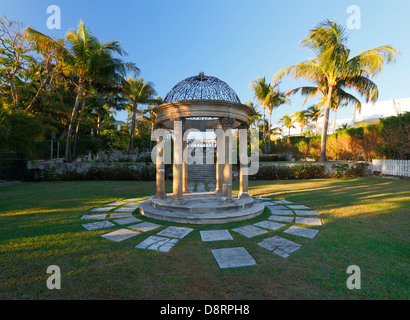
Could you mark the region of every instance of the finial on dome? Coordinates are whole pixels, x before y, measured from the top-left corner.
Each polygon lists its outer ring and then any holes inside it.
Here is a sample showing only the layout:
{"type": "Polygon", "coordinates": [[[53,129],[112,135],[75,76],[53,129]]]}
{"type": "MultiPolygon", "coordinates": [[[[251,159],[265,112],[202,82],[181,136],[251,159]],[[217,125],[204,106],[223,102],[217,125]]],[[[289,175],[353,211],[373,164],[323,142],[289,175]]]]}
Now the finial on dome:
{"type": "Polygon", "coordinates": [[[205,75],[203,71],[200,71],[199,74],[199,76],[204,76],[205,75]]]}

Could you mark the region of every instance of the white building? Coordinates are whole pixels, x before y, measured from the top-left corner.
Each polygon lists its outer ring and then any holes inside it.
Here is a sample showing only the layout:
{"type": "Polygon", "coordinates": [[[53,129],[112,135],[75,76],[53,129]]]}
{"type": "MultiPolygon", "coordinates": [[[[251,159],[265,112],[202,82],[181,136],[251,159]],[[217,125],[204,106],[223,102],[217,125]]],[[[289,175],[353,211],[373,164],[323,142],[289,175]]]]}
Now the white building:
{"type": "Polygon", "coordinates": [[[376,102],[375,104],[370,103],[362,104],[361,110],[353,110],[353,116],[352,123],[356,125],[359,123],[377,123],[379,119],[392,116],[396,116],[401,113],[410,112],[410,98],[406,98],[402,99],[392,99],[385,101],[376,102]]]}

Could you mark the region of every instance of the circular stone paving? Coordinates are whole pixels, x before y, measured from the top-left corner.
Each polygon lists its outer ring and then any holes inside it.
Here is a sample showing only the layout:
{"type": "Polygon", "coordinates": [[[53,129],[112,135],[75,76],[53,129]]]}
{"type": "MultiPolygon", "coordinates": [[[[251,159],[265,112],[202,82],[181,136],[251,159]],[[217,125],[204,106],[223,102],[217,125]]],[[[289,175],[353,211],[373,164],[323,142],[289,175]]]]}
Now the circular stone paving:
{"type": "MultiPolygon", "coordinates": [[[[284,200],[275,200],[260,197],[254,198],[255,202],[268,208],[272,215],[266,220],[232,229],[210,230],[199,230],[202,242],[223,241],[235,241],[230,232],[238,233],[248,238],[264,235],[266,236],[258,245],[283,258],[286,258],[303,246],[286,238],[287,234],[299,237],[313,239],[319,232],[323,224],[319,213],[303,205],[284,200]],[[272,237],[272,231],[277,232],[272,237]]],[[[163,225],[142,220],[132,215],[138,209],[141,203],[152,197],[146,196],[144,197],[119,200],[91,210],[91,213],[80,218],[84,221],[83,227],[88,230],[99,230],[111,228],[117,229],[101,235],[105,239],[118,242],[143,234],[148,231],[163,229],[163,225]]],[[[186,236],[195,230],[193,228],[183,227],[175,225],[166,227],[155,235],[144,238],[135,248],[143,250],[150,250],[164,252],[168,252],[186,236]]],[[[220,268],[230,268],[257,265],[257,263],[249,252],[243,247],[230,248],[210,250],[220,268]]]]}

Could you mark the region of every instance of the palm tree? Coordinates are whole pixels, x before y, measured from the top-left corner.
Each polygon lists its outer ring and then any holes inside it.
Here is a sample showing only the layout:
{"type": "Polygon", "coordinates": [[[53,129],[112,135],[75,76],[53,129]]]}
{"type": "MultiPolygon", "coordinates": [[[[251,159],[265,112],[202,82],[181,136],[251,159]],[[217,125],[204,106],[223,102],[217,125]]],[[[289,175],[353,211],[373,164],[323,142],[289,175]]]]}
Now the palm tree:
{"type": "MultiPolygon", "coordinates": [[[[154,103],[151,103],[151,105],[143,111],[144,117],[143,115],[143,119],[150,127],[150,135],[152,136],[156,122],[157,122],[157,116],[153,111],[155,106],[160,105],[163,103],[163,100],[159,95],[155,101],[154,99],[154,103]]],[[[150,152],[152,149],[152,142],[150,139],[150,152]]]]}
{"type": "Polygon", "coordinates": [[[322,116],[323,110],[321,109],[320,108],[318,104],[314,104],[307,109],[307,117],[315,122],[315,134],[317,134],[318,123],[318,119],[322,116]]]}
{"type": "Polygon", "coordinates": [[[301,130],[300,133],[302,136],[304,126],[308,124],[308,117],[307,112],[303,110],[304,111],[298,111],[293,114],[293,115],[295,118],[295,122],[299,123],[300,125],[301,130]]]}
{"type": "Polygon", "coordinates": [[[285,128],[288,128],[288,133],[289,137],[291,135],[290,132],[291,128],[295,128],[294,127],[293,125],[294,121],[290,115],[284,115],[278,122],[278,123],[282,123],[285,128]]]}
{"type": "MultiPolygon", "coordinates": [[[[269,91],[267,96],[266,99],[267,106],[269,114],[268,126],[268,130],[270,133],[271,127],[271,121],[272,113],[273,109],[290,102],[290,100],[289,99],[285,97],[283,93],[279,91],[279,90],[277,83],[274,87],[270,86],[269,87],[269,91]]],[[[271,138],[270,140],[271,135],[269,133],[268,145],[268,149],[270,153],[271,142],[271,138]]]]}
{"type": "Polygon", "coordinates": [[[71,113],[66,141],[65,160],[71,162],[71,137],[73,130],[74,121],[77,114],[79,105],[83,97],[84,88],[87,82],[98,81],[106,81],[112,83],[120,84],[124,80],[123,77],[129,71],[139,72],[138,68],[132,63],[125,63],[117,58],[113,57],[113,54],[126,55],[126,53],[121,47],[118,41],[110,41],[104,44],[99,42],[97,38],[91,35],[89,31],[81,20],[77,31],[72,30],[67,33],[66,38],[69,45],[69,55],[66,56],[64,61],[67,69],[73,76],[73,82],[77,88],[77,92],[74,106],[71,113]]]}
{"type": "Polygon", "coordinates": [[[262,111],[263,133],[263,137],[264,151],[266,154],[266,135],[265,114],[265,108],[267,107],[268,103],[267,98],[271,89],[271,88],[270,84],[266,83],[265,77],[262,78],[258,77],[255,81],[251,82],[251,87],[257,100],[261,103],[262,107],[262,111]]]}
{"type": "Polygon", "coordinates": [[[347,101],[351,101],[360,109],[361,105],[359,100],[344,91],[345,88],[354,89],[368,101],[376,102],[378,97],[378,92],[377,85],[369,79],[382,71],[385,64],[394,61],[399,52],[390,46],[382,46],[365,51],[351,58],[350,57],[350,51],[346,45],[348,38],[345,32],[345,28],[333,21],[326,20],[313,29],[310,33],[307,39],[302,42],[302,46],[312,49],[316,55],[316,58],[288,67],[277,72],[274,77],[274,81],[278,82],[288,76],[298,79],[304,78],[319,85],[313,89],[308,87],[302,90],[314,92],[323,94],[325,103],[323,129],[322,130],[320,161],[326,161],[326,140],[329,118],[329,112],[332,106],[332,99],[336,94],[345,96],[347,101]]]}
{"type": "Polygon", "coordinates": [[[255,125],[259,122],[262,115],[261,114],[257,109],[256,105],[251,101],[249,101],[243,104],[247,105],[250,108],[251,112],[248,118],[248,124],[250,128],[251,130],[254,124],[255,125]]]}
{"type": "Polygon", "coordinates": [[[123,85],[123,89],[125,96],[129,100],[130,104],[131,118],[131,133],[129,146],[128,153],[134,153],[134,141],[135,135],[136,117],[138,104],[150,104],[155,103],[155,99],[152,97],[155,93],[152,83],[146,82],[141,78],[135,78],[129,77],[123,85]]]}

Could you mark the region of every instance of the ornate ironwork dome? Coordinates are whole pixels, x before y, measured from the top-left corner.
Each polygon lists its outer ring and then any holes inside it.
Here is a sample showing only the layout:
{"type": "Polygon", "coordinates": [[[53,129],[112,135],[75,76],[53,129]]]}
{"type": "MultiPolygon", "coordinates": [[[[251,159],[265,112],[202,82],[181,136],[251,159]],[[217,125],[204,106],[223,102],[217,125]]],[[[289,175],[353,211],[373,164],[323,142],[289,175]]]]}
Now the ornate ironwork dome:
{"type": "Polygon", "coordinates": [[[240,100],[234,90],[227,84],[223,81],[215,77],[207,76],[202,72],[196,76],[190,77],[180,82],[175,86],[172,89],[166,96],[164,100],[165,103],[187,100],[214,100],[234,102],[237,103],[241,103],[240,100]]]}

